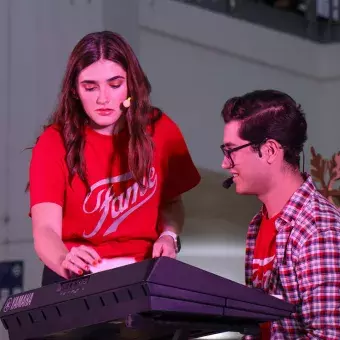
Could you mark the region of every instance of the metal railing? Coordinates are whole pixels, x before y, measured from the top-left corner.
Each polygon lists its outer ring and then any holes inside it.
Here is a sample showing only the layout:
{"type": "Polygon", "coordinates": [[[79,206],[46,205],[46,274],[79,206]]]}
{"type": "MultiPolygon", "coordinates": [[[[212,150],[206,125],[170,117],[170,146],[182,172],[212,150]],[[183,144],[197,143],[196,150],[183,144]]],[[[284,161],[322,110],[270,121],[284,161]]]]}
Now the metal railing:
{"type": "Polygon", "coordinates": [[[192,5],[198,6],[207,10],[220,13],[270,28],[306,39],[309,39],[319,43],[329,43],[340,42],[340,13],[338,0],[295,0],[296,6],[293,8],[278,8],[270,4],[277,1],[261,0],[173,0],[192,5]]]}

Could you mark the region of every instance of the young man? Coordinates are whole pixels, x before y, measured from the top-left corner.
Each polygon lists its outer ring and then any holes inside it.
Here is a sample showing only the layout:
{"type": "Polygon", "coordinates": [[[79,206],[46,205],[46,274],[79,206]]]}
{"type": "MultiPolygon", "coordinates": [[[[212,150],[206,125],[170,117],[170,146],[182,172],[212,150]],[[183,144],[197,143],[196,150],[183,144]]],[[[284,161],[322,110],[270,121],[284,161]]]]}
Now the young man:
{"type": "MultiPolygon", "coordinates": [[[[225,103],[222,114],[225,123],[224,132],[224,143],[221,147],[224,154],[222,167],[232,173],[237,193],[257,196],[263,204],[261,211],[256,215],[249,226],[246,245],[246,284],[251,287],[261,288],[267,293],[280,297],[296,306],[296,310],[291,317],[268,324],[261,325],[261,339],[315,339],[340,340],[340,211],[318,192],[310,176],[299,171],[300,155],[307,137],[306,133],[307,125],[303,112],[293,99],[284,93],[272,90],[250,92],[241,97],[233,97],[225,103]]],[[[245,339],[254,339],[247,335],[245,339]]]]}

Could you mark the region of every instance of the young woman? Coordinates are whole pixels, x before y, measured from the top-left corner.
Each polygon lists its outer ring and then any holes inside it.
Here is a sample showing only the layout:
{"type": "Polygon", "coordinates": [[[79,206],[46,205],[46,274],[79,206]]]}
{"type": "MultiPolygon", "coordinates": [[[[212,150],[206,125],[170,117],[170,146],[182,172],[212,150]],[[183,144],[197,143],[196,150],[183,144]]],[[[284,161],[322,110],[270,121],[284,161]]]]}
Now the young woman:
{"type": "Polygon", "coordinates": [[[100,271],[153,257],[166,256],[175,257],[178,250],[178,236],[181,231],[184,217],[181,194],[196,186],[201,178],[193,163],[182,135],[178,127],[167,115],[151,105],[150,98],[151,86],[131,48],[122,37],[112,32],[105,31],[88,34],[78,42],[70,56],[63,82],[57,108],[33,149],[30,167],[30,203],[35,250],[44,264],[43,285],[66,279],[73,275],[100,271]]]}

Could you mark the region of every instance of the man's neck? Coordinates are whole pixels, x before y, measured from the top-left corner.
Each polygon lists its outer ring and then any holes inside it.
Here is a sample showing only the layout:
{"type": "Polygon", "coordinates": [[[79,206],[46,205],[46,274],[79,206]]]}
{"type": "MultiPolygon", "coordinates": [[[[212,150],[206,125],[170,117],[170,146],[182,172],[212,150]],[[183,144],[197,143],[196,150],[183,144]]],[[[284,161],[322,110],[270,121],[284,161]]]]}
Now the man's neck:
{"type": "Polygon", "coordinates": [[[272,217],[279,213],[284,207],[291,197],[297,190],[301,186],[304,181],[303,177],[299,171],[293,172],[289,172],[287,171],[274,180],[272,180],[273,186],[266,194],[258,196],[260,200],[265,206],[268,214],[268,218],[272,217]]]}

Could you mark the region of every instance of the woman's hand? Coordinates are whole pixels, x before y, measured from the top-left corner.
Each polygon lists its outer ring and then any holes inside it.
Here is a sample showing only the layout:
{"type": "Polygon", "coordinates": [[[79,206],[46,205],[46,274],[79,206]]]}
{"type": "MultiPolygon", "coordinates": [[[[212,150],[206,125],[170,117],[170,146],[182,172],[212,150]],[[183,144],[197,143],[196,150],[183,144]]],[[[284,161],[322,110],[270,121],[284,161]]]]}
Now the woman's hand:
{"type": "Polygon", "coordinates": [[[80,246],[71,248],[71,249],[67,254],[64,259],[62,263],[62,267],[69,271],[78,274],[76,275],[81,275],[85,272],[87,272],[90,270],[89,266],[94,266],[100,262],[101,262],[101,259],[97,252],[92,248],[87,246],[82,245],[80,246]]]}
{"type": "Polygon", "coordinates": [[[166,235],[159,237],[157,241],[154,243],[152,256],[153,258],[157,257],[166,256],[172,258],[176,258],[176,247],[174,239],[170,236],[166,235]]]}

